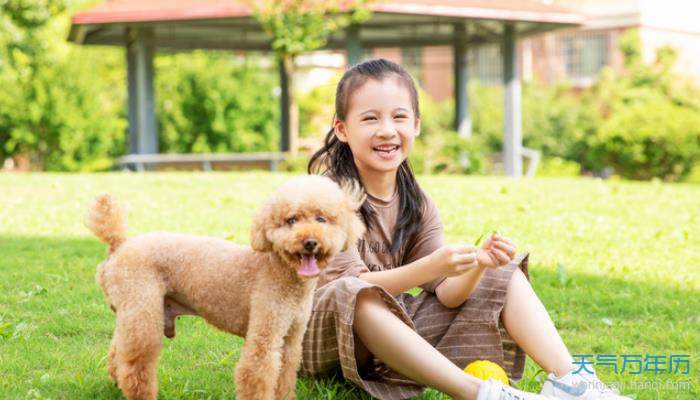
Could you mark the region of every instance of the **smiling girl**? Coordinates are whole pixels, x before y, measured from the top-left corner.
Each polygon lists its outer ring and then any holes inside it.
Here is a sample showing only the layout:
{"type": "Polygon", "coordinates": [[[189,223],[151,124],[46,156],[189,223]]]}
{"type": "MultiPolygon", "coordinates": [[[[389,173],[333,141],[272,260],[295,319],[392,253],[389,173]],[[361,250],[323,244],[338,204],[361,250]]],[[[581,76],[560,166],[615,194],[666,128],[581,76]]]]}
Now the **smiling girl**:
{"type": "Polygon", "coordinates": [[[420,130],[420,115],[417,90],[410,75],[400,66],[387,60],[377,59],[358,64],[346,72],[337,86],[335,104],[336,114],[323,146],[309,161],[309,173],[323,173],[338,181],[350,179],[360,183],[369,196],[359,211],[368,229],[358,243],[336,257],[320,276],[314,296],[312,315],[305,336],[301,372],[316,376],[340,370],[343,376],[378,399],[403,399],[421,394],[427,385],[457,399],[497,400],[504,399],[622,399],[600,382],[594,373],[576,373],[572,359],[549,316],[528,281],[528,253],[517,254],[513,241],[499,235],[491,235],[479,248],[466,244],[445,244],[443,228],[435,203],[421,189],[415,179],[407,159],[420,130]],[[464,372],[462,368],[474,360],[487,359],[502,365],[511,380],[522,378],[526,353],[549,374],[540,395],[523,392],[493,380],[483,381],[464,372]],[[417,297],[405,292],[417,285],[423,289],[417,297]]]}

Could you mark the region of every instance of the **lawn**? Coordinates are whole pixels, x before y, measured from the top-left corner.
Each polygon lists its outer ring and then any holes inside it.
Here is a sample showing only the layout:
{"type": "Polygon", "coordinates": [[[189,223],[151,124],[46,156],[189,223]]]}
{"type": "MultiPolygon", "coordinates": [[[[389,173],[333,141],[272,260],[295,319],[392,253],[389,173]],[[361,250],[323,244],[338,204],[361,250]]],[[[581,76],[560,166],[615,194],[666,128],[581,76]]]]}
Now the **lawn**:
{"type": "MultiPolygon", "coordinates": [[[[603,380],[628,387],[623,391],[638,399],[700,399],[700,376],[698,369],[700,342],[700,185],[560,178],[515,181],[499,177],[419,176],[419,182],[438,204],[448,241],[472,243],[480,234],[495,228],[518,244],[520,251],[529,251],[532,283],[573,354],[614,355],[620,368],[623,355],[661,356],[690,355],[689,373],[616,373],[612,366],[595,365],[603,380]]],[[[271,190],[288,178],[288,174],[253,173],[63,174],[0,174],[0,398],[119,399],[121,394],[106,376],[106,353],[115,320],[94,280],[94,268],[104,257],[107,249],[81,225],[88,202],[99,192],[109,191],[130,206],[130,235],[155,230],[179,231],[225,238],[247,244],[251,213],[271,190]]],[[[161,399],[217,399],[234,397],[232,377],[242,340],[213,329],[197,318],[185,317],[178,321],[178,338],[165,341],[159,373],[161,399]]],[[[299,398],[353,399],[365,397],[353,386],[330,379],[319,381],[299,379],[297,389],[299,398]]],[[[524,378],[517,386],[533,391],[540,389],[537,366],[529,359],[524,378]]],[[[430,389],[421,399],[439,399],[443,396],[430,389]]]]}

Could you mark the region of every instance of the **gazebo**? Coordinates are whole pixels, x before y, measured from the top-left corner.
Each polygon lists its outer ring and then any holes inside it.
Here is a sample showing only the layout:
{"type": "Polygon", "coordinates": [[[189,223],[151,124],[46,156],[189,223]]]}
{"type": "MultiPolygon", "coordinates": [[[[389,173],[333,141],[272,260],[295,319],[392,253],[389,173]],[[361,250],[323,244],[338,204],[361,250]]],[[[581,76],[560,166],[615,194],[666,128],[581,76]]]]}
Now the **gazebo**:
{"type": "MultiPolygon", "coordinates": [[[[325,49],[346,50],[349,65],[359,62],[365,49],[410,46],[449,46],[453,48],[455,116],[454,127],[462,135],[468,135],[471,125],[468,107],[466,49],[470,46],[493,43],[502,43],[504,99],[504,166],[507,175],[519,177],[522,173],[521,118],[521,94],[516,47],[518,38],[564,27],[577,26],[583,22],[583,17],[548,1],[524,0],[425,0],[383,1],[370,2],[371,18],[361,24],[351,26],[331,37],[325,49]]],[[[157,130],[154,107],[153,63],[154,53],[160,49],[176,50],[209,49],[271,52],[270,41],[248,7],[239,0],[109,0],[73,15],[69,40],[79,44],[126,46],[128,78],[129,151],[133,154],[158,154],[157,130]]],[[[289,82],[285,68],[280,68],[281,151],[289,151],[289,82]]]]}

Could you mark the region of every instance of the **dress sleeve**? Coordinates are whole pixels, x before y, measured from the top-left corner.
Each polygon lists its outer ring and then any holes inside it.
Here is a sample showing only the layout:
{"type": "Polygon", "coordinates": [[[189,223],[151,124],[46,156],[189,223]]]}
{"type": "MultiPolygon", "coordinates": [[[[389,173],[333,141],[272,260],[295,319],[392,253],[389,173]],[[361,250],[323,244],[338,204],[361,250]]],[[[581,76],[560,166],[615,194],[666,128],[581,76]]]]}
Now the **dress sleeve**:
{"type": "MultiPolygon", "coordinates": [[[[431,198],[425,195],[426,201],[423,217],[420,230],[417,234],[414,245],[408,250],[404,259],[404,264],[410,263],[430,254],[439,248],[444,244],[443,226],[436,206],[431,198]]],[[[419,286],[424,290],[434,294],[436,287],[447,277],[440,277],[419,286]]]]}

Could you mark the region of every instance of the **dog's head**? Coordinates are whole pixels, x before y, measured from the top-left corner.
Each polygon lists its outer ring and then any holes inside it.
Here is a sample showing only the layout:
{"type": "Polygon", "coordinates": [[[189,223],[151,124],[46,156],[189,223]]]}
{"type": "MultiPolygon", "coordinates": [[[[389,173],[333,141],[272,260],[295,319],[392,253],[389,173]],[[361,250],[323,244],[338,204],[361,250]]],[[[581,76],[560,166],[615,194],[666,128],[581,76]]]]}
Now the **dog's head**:
{"type": "Polygon", "coordinates": [[[346,183],[341,187],[329,178],[317,175],[306,175],[289,180],[274,192],[254,216],[251,231],[251,244],[254,250],[265,252],[273,251],[279,255],[285,263],[296,270],[300,277],[315,277],[325,268],[335,255],[353,245],[364,233],[365,227],[358,214],[358,210],[365,199],[364,191],[356,184],[346,183]]]}

